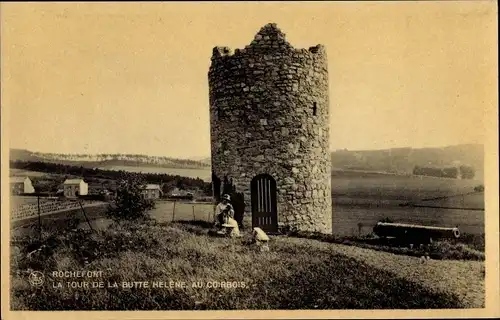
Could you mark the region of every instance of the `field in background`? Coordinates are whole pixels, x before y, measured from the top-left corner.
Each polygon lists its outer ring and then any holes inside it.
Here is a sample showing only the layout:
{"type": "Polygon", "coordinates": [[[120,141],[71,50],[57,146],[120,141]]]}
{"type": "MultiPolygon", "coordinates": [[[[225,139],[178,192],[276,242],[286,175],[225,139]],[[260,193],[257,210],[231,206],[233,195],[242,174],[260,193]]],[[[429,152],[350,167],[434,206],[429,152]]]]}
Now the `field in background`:
{"type": "MultiPolygon", "coordinates": [[[[350,170],[334,170],[332,173],[332,193],[335,198],[346,196],[353,198],[367,198],[375,200],[383,199],[386,200],[402,200],[412,201],[443,196],[447,196],[469,192],[473,191],[474,186],[484,183],[480,180],[462,180],[441,178],[422,176],[402,175],[350,170]]],[[[105,170],[120,170],[132,172],[155,173],[161,173],[186,177],[196,178],[198,177],[206,181],[211,181],[211,173],[210,169],[188,169],[145,167],[119,166],[99,168],[105,170]]],[[[18,169],[10,169],[10,176],[23,176],[38,177],[51,176],[56,175],[39,172],[29,171],[18,169]]]]}
{"type": "Polygon", "coordinates": [[[374,225],[381,219],[388,218],[395,222],[421,224],[435,226],[453,227],[458,226],[463,233],[478,234],[484,234],[484,192],[474,193],[474,187],[482,183],[477,180],[462,180],[420,176],[383,174],[379,173],[354,171],[334,171],[332,175],[332,190],[333,212],[332,226],[334,234],[345,236],[371,233],[374,225]],[[454,209],[445,209],[449,207],[454,209]]]}
{"type": "MultiPolygon", "coordinates": [[[[332,173],[332,194],[335,198],[343,196],[354,198],[367,198],[375,201],[380,200],[390,200],[413,201],[437,197],[454,195],[473,191],[474,187],[483,183],[479,180],[464,180],[440,178],[424,176],[402,175],[351,170],[334,170],[332,173]]],[[[198,177],[206,181],[211,181],[211,173],[210,169],[186,169],[166,168],[119,166],[101,168],[108,170],[121,170],[133,172],[154,173],[163,173],[173,175],[177,175],[194,178],[198,177]]]]}
{"type": "Polygon", "coordinates": [[[20,169],[10,168],[10,176],[23,177],[28,177],[32,178],[35,177],[46,177],[55,174],[51,174],[42,172],[32,171],[20,169]]]}
{"type": "Polygon", "coordinates": [[[443,208],[457,208],[475,210],[484,210],[485,203],[484,192],[475,192],[469,193],[460,194],[443,198],[426,199],[413,203],[414,206],[430,207],[443,208]]]}
{"type": "MultiPolygon", "coordinates": [[[[473,193],[474,187],[482,183],[477,180],[460,180],[419,176],[386,174],[358,171],[333,171],[332,176],[333,224],[333,232],[337,235],[354,235],[370,233],[376,222],[387,217],[396,222],[404,222],[440,226],[458,226],[462,232],[474,234],[484,234],[484,193],[473,193]],[[455,209],[444,209],[449,206],[455,209]]],[[[213,221],[213,206],[205,204],[190,204],[178,202],[176,206],[175,218],[173,214],[173,202],[158,201],[155,209],[151,212],[151,216],[161,222],[176,220],[194,220],[213,221]]],[[[191,172],[191,176],[195,176],[201,172],[209,175],[209,170],[187,169],[173,169],[180,173],[191,172]]],[[[136,167],[144,170],[164,170],[163,172],[172,174],[171,169],[161,168],[146,168],[136,167]]],[[[103,223],[101,219],[97,224],[103,223]]]]}
{"type": "Polygon", "coordinates": [[[474,187],[483,183],[479,180],[465,180],[441,178],[423,176],[403,175],[376,173],[371,172],[349,171],[332,171],[332,194],[334,198],[346,197],[356,199],[371,199],[375,202],[383,200],[392,200],[404,202],[423,200],[423,199],[457,195],[474,191],[474,187]]]}
{"type": "Polygon", "coordinates": [[[458,226],[461,232],[470,234],[479,235],[484,233],[484,211],[475,211],[418,207],[385,207],[359,208],[343,206],[338,206],[333,208],[332,228],[335,235],[346,236],[357,235],[360,230],[362,236],[372,232],[375,224],[386,217],[395,222],[426,225],[432,226],[453,227],[458,226]],[[361,230],[358,229],[358,223],[361,223],[361,230]]]}
{"type": "Polygon", "coordinates": [[[174,201],[157,201],[154,209],[150,211],[150,216],[159,222],[184,221],[192,221],[196,220],[209,222],[213,222],[214,205],[209,203],[205,203],[175,202],[175,212],[174,209],[174,201]]]}

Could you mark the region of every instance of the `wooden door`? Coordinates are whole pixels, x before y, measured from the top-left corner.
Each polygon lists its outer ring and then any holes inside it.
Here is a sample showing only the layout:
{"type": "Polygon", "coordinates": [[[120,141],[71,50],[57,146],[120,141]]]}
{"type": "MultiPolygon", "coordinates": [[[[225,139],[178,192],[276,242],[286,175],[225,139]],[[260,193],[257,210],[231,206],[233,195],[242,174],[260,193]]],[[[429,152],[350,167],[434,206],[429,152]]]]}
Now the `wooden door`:
{"type": "Polygon", "coordinates": [[[276,187],[276,182],[270,175],[262,174],[253,178],[251,182],[251,192],[252,214],[252,228],[259,227],[266,232],[277,232],[278,228],[277,210],[276,187]]]}

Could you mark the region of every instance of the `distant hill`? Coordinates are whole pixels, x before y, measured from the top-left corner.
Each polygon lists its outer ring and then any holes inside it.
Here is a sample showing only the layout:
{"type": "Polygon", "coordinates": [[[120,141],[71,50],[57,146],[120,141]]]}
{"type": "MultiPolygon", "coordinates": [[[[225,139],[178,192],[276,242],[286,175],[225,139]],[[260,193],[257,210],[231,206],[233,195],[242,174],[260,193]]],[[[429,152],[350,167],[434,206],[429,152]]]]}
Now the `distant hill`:
{"type": "MultiPolygon", "coordinates": [[[[428,167],[444,167],[465,165],[474,167],[477,179],[482,179],[484,175],[484,147],[480,144],[464,144],[437,148],[396,148],[380,150],[338,150],[331,153],[332,168],[339,170],[356,170],[394,173],[411,174],[415,166],[428,167]]],[[[204,158],[200,157],[195,159],[179,159],[167,157],[157,157],[141,155],[119,154],[79,155],[74,155],[33,152],[21,149],[10,149],[11,161],[19,160],[26,161],[38,161],[88,167],[96,167],[105,168],[111,166],[132,166],[197,169],[210,169],[211,157],[204,158]]]]}
{"type": "Polygon", "coordinates": [[[442,167],[456,166],[465,165],[474,167],[476,171],[476,178],[481,179],[484,175],[484,146],[480,144],[465,144],[436,148],[397,148],[381,150],[362,150],[358,151],[342,150],[338,150],[332,153],[332,166],[337,169],[344,169],[374,171],[382,171],[394,173],[412,173],[415,166],[442,167]]]}
{"type": "Polygon", "coordinates": [[[190,160],[194,160],[195,161],[200,162],[209,166],[211,165],[211,157],[192,157],[194,158],[190,158],[190,160]]]}
{"type": "Polygon", "coordinates": [[[87,167],[89,168],[115,166],[144,166],[174,168],[196,169],[203,168],[209,168],[211,164],[193,160],[181,159],[166,157],[150,156],[134,154],[99,154],[95,155],[75,154],[64,154],[50,153],[32,152],[28,150],[20,149],[10,149],[10,161],[36,161],[45,162],[87,167]]]}
{"type": "MultiPolygon", "coordinates": [[[[391,173],[411,174],[416,166],[427,167],[444,167],[465,165],[474,167],[476,171],[476,177],[482,177],[484,173],[484,148],[482,144],[464,144],[435,148],[397,148],[378,150],[338,150],[331,153],[332,169],[345,170],[352,170],[371,171],[391,173]]],[[[209,157],[204,159],[199,158],[195,159],[210,166],[211,160],[209,157]]]]}

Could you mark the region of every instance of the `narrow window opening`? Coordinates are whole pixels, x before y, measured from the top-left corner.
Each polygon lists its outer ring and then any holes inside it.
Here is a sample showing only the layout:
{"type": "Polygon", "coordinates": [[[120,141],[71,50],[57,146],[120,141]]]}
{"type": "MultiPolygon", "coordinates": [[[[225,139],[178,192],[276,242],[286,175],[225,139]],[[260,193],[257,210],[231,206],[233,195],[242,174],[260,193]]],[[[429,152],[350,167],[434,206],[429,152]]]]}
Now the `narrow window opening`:
{"type": "Polygon", "coordinates": [[[316,116],[317,114],[317,104],[315,101],[313,104],[313,116],[316,116]]]}

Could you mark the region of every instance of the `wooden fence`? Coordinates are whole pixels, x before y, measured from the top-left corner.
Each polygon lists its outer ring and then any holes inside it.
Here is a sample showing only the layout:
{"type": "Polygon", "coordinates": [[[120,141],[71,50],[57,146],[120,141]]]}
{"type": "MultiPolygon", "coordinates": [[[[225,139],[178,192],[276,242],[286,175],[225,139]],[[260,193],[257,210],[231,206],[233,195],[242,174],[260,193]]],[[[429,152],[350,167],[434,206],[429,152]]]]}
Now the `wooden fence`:
{"type": "Polygon", "coordinates": [[[189,221],[198,220],[212,222],[214,221],[214,216],[215,204],[208,202],[175,201],[168,201],[162,200],[156,202],[156,208],[151,211],[150,215],[154,218],[160,221],[170,221],[191,220],[189,221]]]}

